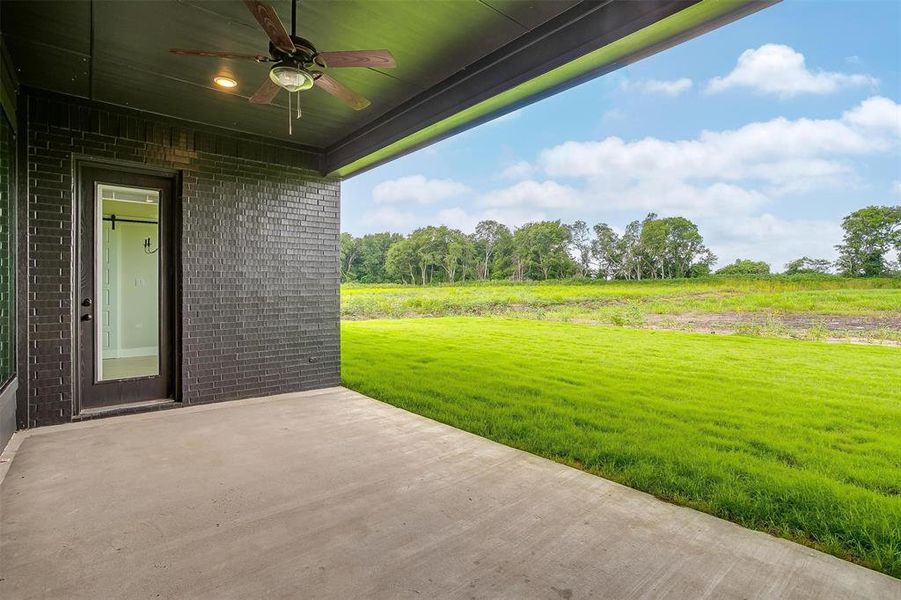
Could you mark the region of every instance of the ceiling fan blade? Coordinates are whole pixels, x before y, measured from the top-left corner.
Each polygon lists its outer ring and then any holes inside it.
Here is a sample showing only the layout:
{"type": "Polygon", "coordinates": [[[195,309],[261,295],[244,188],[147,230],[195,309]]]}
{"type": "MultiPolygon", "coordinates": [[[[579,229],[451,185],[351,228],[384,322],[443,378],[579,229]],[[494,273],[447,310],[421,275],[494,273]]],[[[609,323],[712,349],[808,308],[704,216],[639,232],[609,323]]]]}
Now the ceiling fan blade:
{"type": "Polygon", "coordinates": [[[173,48],[168,51],[174,54],[182,56],[196,56],[246,60],[254,60],[258,62],[266,62],[270,60],[268,56],[257,54],[253,54],[229,52],[210,51],[191,49],[177,48],[173,48]]]}
{"type": "Polygon", "coordinates": [[[323,60],[327,68],[363,67],[382,68],[392,68],[396,67],[396,62],[392,54],[388,50],[382,49],[380,50],[340,51],[319,53],[316,57],[323,60]]]}
{"type": "Polygon", "coordinates": [[[244,3],[254,16],[269,38],[275,46],[286,53],[293,54],[296,50],[295,46],[280,20],[275,10],[268,4],[259,0],[243,0],[244,3]]]}
{"type": "Polygon", "coordinates": [[[322,73],[315,81],[315,85],[330,94],[338,98],[355,110],[360,110],[370,105],[370,101],[326,74],[322,73]]]}
{"type": "Polygon", "coordinates": [[[251,103],[258,104],[269,104],[279,92],[282,89],[268,77],[267,77],[249,100],[251,103]]]}

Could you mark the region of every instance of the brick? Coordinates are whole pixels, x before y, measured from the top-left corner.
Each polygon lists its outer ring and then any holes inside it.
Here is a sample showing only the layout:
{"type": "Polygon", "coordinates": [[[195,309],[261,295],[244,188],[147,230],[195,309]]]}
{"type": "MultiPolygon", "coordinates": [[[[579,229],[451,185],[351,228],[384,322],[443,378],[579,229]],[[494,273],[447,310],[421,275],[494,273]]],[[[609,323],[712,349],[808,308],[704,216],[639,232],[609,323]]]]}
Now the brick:
{"type": "Polygon", "coordinates": [[[309,154],[264,138],[197,128],[192,124],[99,105],[73,104],[60,96],[28,95],[28,169],[31,191],[26,212],[30,217],[27,229],[28,264],[28,296],[20,295],[20,303],[29,298],[28,355],[19,357],[19,371],[28,381],[29,422],[35,426],[71,421],[77,381],[72,381],[71,292],[72,154],[110,161],[127,161],[180,171],[182,238],[182,401],[190,405],[337,385],[339,381],[338,251],[340,186],[337,181],[323,178],[303,166],[315,164],[309,154]]]}

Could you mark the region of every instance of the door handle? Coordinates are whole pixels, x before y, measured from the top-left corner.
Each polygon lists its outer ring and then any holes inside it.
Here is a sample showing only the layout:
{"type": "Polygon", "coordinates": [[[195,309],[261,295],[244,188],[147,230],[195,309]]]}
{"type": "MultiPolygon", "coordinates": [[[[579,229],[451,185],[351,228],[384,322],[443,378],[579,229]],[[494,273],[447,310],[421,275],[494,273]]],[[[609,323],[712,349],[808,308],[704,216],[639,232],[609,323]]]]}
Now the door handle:
{"type": "Polygon", "coordinates": [[[84,321],[91,321],[93,318],[94,317],[90,314],[86,314],[81,316],[81,320],[84,321]]]}

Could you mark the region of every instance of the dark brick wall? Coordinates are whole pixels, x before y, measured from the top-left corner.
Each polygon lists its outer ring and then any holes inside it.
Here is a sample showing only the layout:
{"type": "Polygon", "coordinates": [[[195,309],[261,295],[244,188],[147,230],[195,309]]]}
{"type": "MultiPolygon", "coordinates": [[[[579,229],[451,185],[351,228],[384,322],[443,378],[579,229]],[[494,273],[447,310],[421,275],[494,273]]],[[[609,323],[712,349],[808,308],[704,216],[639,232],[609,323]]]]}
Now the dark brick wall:
{"type": "Polygon", "coordinates": [[[73,167],[75,159],[126,161],[180,172],[182,237],[182,402],[205,403],[336,385],[339,381],[339,319],[338,288],[339,182],[321,178],[312,170],[318,158],[299,147],[280,145],[240,134],[196,128],[186,123],[41,93],[29,93],[25,99],[27,133],[28,356],[19,361],[28,371],[27,399],[28,427],[70,421],[73,411],[72,341],[73,213],[73,167]]]}
{"type": "MultiPolygon", "coordinates": [[[[0,106],[0,450],[1,452],[16,429],[16,403],[17,381],[15,372],[16,324],[15,288],[16,272],[15,232],[16,190],[16,142],[12,124],[15,116],[6,112],[7,106],[0,106]]],[[[0,94],[8,84],[1,79],[6,70],[0,66],[0,94]]]]}
{"type": "Polygon", "coordinates": [[[15,239],[14,230],[15,196],[16,192],[14,184],[15,168],[14,162],[16,146],[12,126],[1,108],[0,110],[0,388],[15,375],[15,273],[15,239]]]}

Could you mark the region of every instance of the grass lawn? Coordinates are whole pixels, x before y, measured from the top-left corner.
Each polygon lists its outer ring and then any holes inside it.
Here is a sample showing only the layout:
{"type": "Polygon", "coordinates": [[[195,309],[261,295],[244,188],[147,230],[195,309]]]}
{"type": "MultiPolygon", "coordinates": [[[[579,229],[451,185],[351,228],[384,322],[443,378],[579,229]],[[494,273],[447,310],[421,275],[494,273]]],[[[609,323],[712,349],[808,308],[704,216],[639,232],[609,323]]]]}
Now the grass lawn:
{"type": "Polygon", "coordinates": [[[342,318],[349,319],[418,316],[440,316],[505,313],[511,310],[540,309],[579,305],[591,307],[632,303],[651,313],[784,311],[842,315],[876,315],[901,312],[901,278],[863,279],[800,276],[794,277],[741,278],[713,277],[685,280],[618,281],[570,280],[540,282],[477,282],[460,285],[408,286],[379,284],[367,285],[353,284],[342,286],[342,318]]]}
{"type": "Polygon", "coordinates": [[[901,577],[901,351],[897,348],[618,328],[485,317],[354,321],[342,323],[342,378],[345,386],[395,405],[523,450],[577,467],[680,504],[690,506],[742,524],[801,542],[893,575],[901,577]]]}

